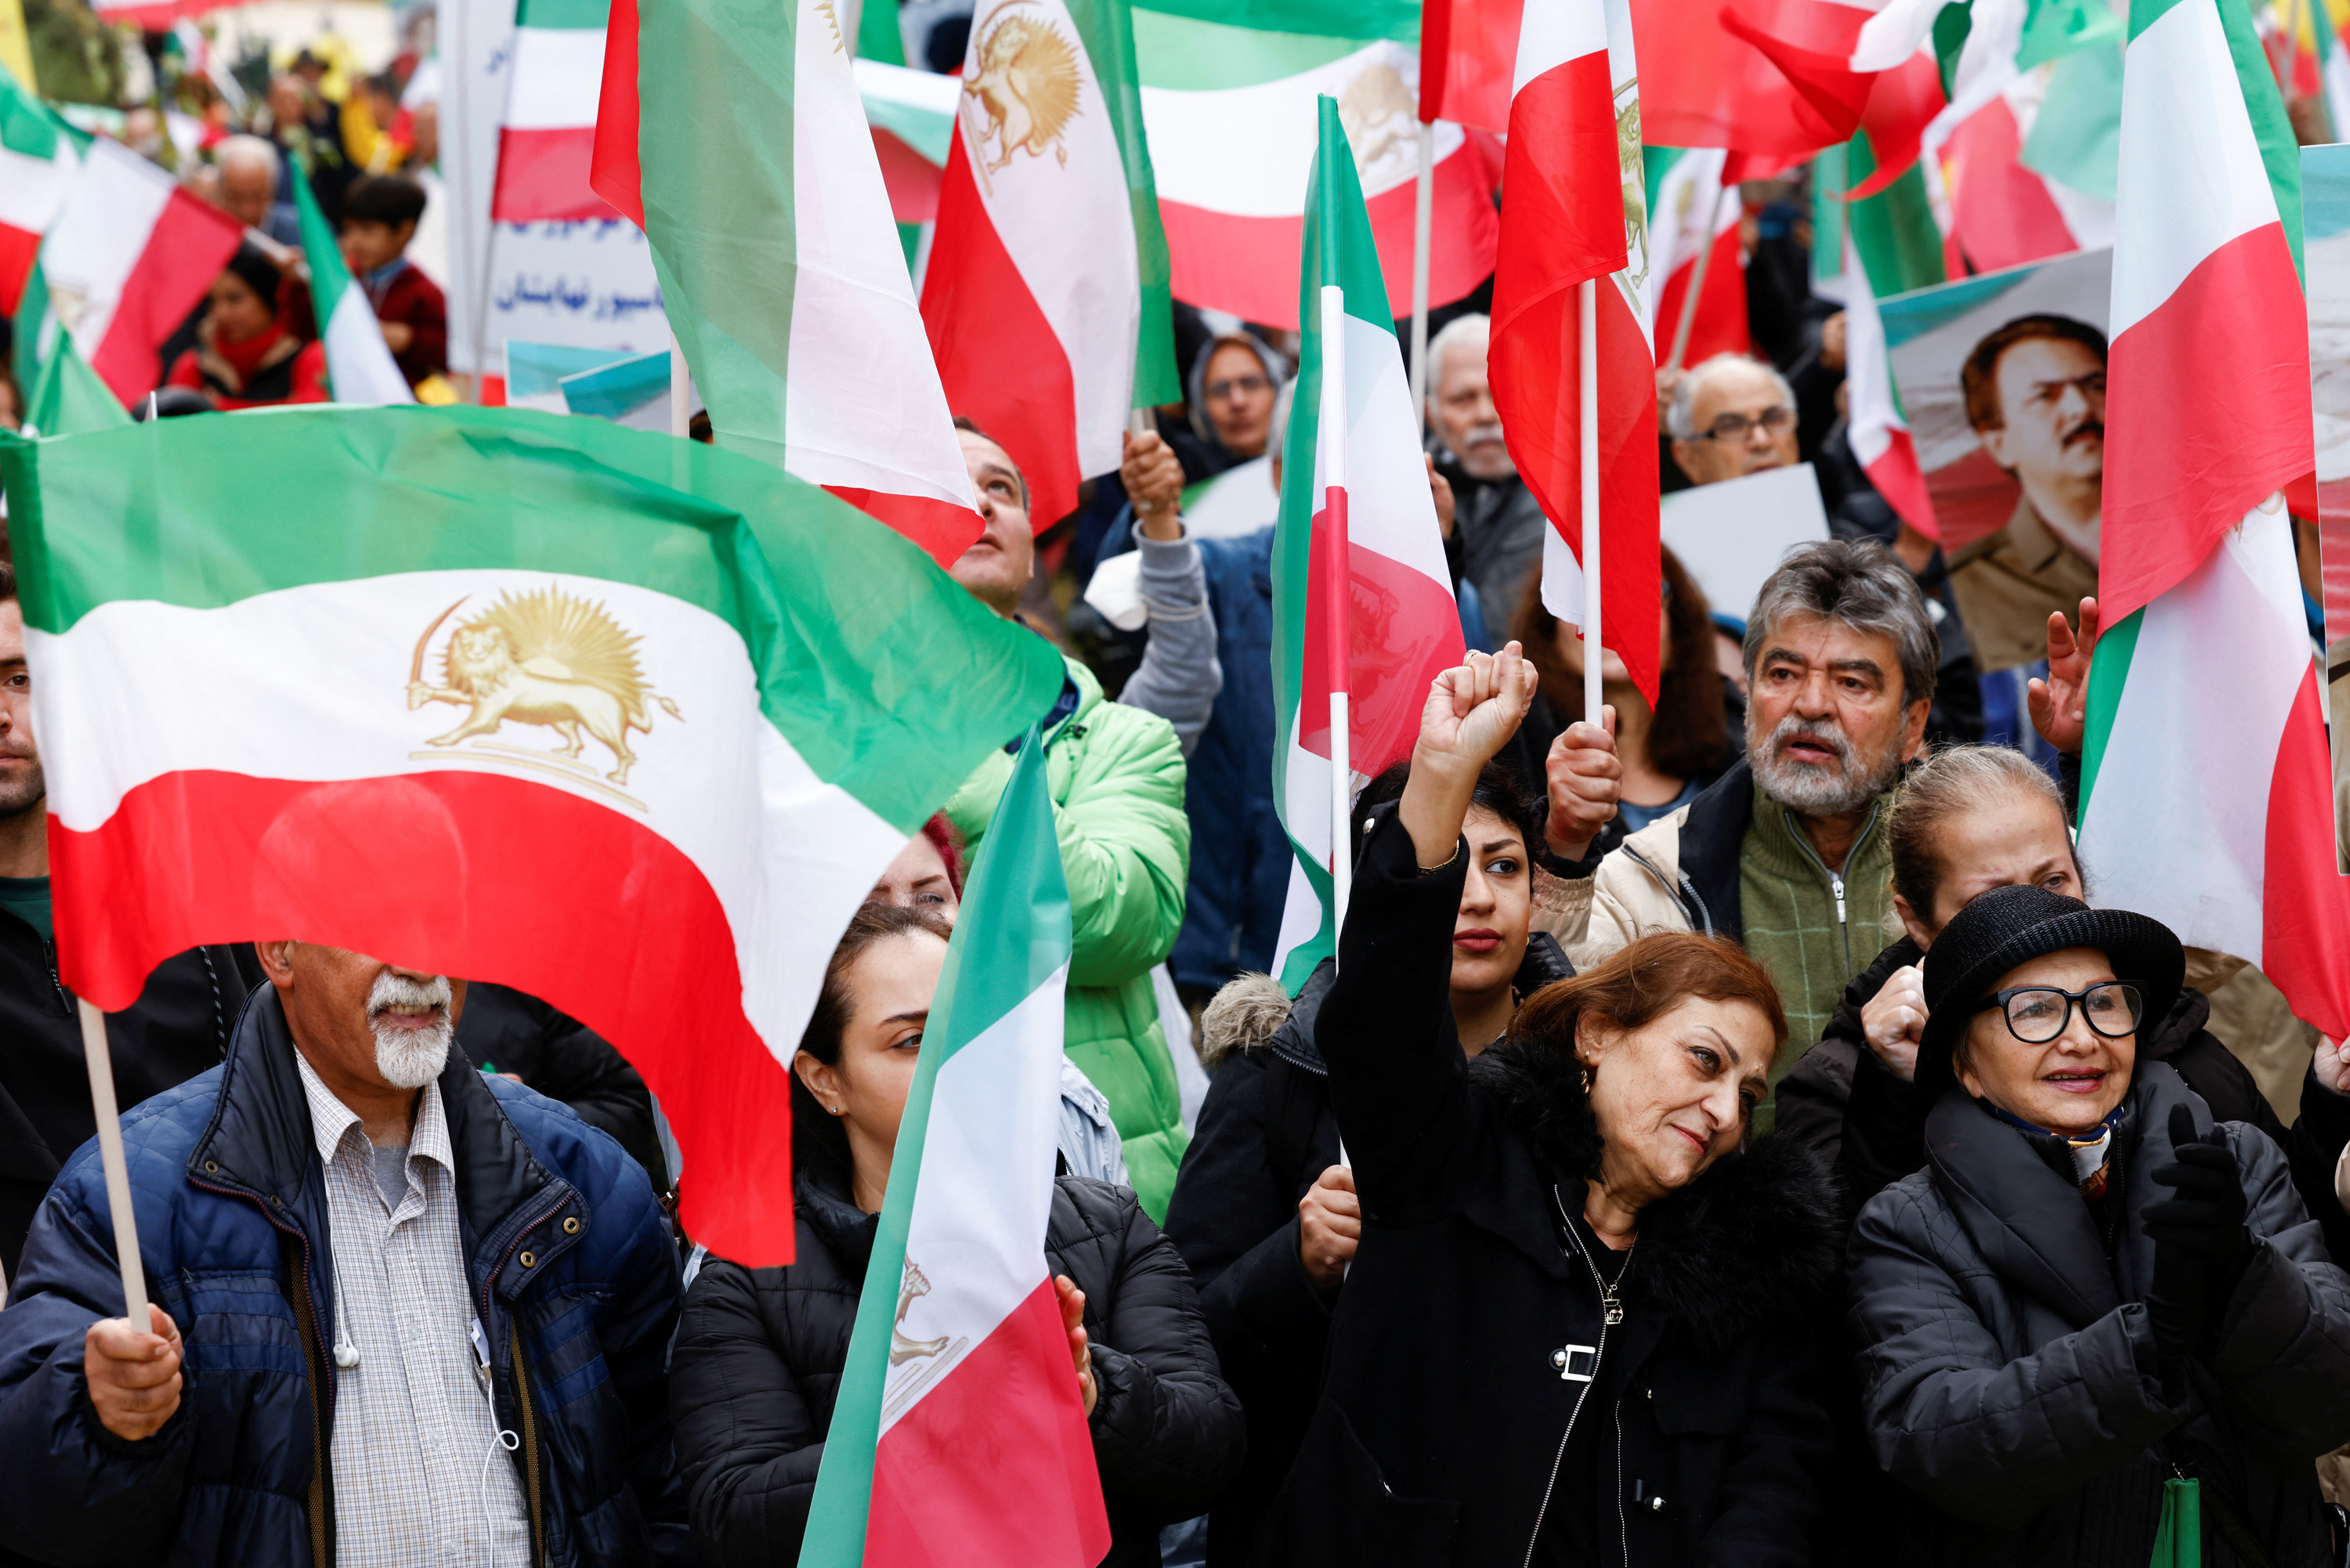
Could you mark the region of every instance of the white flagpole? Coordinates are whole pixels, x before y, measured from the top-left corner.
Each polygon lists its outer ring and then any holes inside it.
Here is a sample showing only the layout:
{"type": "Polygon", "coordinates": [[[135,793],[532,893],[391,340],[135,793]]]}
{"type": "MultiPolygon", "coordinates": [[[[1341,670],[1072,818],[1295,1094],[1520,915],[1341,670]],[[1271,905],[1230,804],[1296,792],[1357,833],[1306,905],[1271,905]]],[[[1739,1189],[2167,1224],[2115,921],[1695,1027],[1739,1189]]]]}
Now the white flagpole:
{"type": "Polygon", "coordinates": [[[1326,535],[1329,616],[1326,632],[1332,683],[1329,698],[1332,806],[1333,939],[1343,929],[1351,890],[1351,771],[1348,692],[1350,670],[1349,601],[1350,596],[1347,511],[1347,394],[1345,341],[1345,300],[1343,288],[1327,283],[1321,289],[1319,323],[1322,342],[1320,407],[1317,410],[1317,446],[1327,456],[1325,476],[1327,528],[1326,535]]]}
{"type": "Polygon", "coordinates": [[[688,439],[691,426],[690,392],[690,377],[681,348],[672,327],[670,333],[671,369],[671,434],[679,439],[688,439]]]}
{"type": "Polygon", "coordinates": [[[1423,433],[1428,426],[1427,395],[1429,380],[1427,362],[1429,298],[1431,259],[1434,142],[1432,123],[1422,121],[1418,128],[1418,171],[1416,179],[1412,319],[1409,371],[1410,395],[1416,421],[1423,433]]]}
{"type": "Polygon", "coordinates": [[[1584,714],[1586,722],[1595,724],[1601,722],[1601,566],[1599,480],[1596,407],[1597,387],[1596,333],[1596,303],[1597,280],[1586,280],[1577,286],[1578,317],[1582,569],[1584,583],[1583,625],[1584,714]]]}
{"type": "Polygon", "coordinates": [[[104,1014],[88,1000],[77,999],[104,1175],[126,1303],[126,1317],[136,1333],[151,1333],[151,1321],[125,1154],[120,1127],[118,1104],[105,1029],[104,1014]]]}
{"type": "Polygon", "coordinates": [[[1681,369],[1692,329],[1694,315],[1704,287],[1718,234],[1721,204],[1730,186],[1718,184],[1689,289],[1680,306],[1674,337],[1666,368],[1669,372],[1681,369]]]}

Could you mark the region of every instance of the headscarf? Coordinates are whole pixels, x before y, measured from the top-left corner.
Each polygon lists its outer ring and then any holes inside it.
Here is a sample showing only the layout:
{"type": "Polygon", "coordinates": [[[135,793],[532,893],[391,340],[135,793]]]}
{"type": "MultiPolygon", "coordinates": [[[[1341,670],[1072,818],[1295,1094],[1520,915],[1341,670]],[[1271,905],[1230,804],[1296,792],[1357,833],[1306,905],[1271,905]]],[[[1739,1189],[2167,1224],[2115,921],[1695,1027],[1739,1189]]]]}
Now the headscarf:
{"type": "Polygon", "coordinates": [[[1243,347],[1258,358],[1276,394],[1288,378],[1287,365],[1278,354],[1252,332],[1243,331],[1216,335],[1206,343],[1195,358],[1186,380],[1188,418],[1194,432],[1228,458],[1239,460],[1224,447],[1205,410],[1205,383],[1209,365],[1221,348],[1232,346],[1243,347]]]}

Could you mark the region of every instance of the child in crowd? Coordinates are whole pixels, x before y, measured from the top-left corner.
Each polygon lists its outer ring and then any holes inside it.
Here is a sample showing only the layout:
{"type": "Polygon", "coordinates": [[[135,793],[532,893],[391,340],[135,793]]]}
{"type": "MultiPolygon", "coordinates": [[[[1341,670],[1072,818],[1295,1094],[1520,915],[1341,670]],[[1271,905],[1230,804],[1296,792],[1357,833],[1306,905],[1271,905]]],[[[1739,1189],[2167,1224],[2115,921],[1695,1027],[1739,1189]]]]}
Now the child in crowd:
{"type": "Polygon", "coordinates": [[[400,175],[373,175],[354,182],[345,199],[341,246],[347,264],[368,295],[395,361],[411,386],[447,370],[447,319],[443,291],[404,256],[425,207],[425,192],[414,181],[400,175]]]}

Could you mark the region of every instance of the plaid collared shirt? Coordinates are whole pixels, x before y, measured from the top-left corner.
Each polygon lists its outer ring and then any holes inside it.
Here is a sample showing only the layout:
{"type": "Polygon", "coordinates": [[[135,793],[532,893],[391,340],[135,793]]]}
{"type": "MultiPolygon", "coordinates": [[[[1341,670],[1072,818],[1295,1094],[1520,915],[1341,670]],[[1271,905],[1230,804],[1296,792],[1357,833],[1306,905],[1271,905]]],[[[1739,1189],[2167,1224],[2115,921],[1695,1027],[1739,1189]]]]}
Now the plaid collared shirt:
{"type": "Polygon", "coordinates": [[[360,1354],[356,1366],[338,1370],[331,1453],[338,1568],[472,1568],[491,1559],[525,1568],[530,1552],[526,1514],[514,1465],[502,1447],[473,1337],[479,1333],[462,1254],[452,1147],[438,1083],[428,1083],[419,1098],[406,1167],[408,1189],[396,1207],[388,1205],[375,1178],[373,1151],[359,1118],[296,1053],[324,1173],[330,1223],[338,1345],[346,1338],[360,1354]]]}

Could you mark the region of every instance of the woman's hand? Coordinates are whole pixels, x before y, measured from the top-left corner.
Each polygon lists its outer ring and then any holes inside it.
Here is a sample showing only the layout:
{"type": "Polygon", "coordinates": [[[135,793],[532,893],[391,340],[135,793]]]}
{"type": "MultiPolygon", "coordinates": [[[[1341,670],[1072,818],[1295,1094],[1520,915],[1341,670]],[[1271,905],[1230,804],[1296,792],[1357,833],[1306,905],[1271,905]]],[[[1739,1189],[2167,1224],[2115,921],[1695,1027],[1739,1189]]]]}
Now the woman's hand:
{"type": "Polygon", "coordinates": [[[1360,1206],[1350,1168],[1336,1164],[1325,1170],[1299,1202],[1300,1226],[1299,1257],[1308,1275],[1326,1294],[1337,1289],[1358,1247],[1362,1231],[1360,1206]]]}
{"type": "Polygon", "coordinates": [[[1922,965],[1913,964],[1894,971],[1877,994],[1862,1010],[1862,1023],[1867,1045],[1889,1071],[1905,1082],[1912,1082],[1927,1012],[1922,986],[1922,965]]]}
{"type": "Polygon", "coordinates": [[[1548,813],[1544,836],[1551,852],[1565,860],[1580,861],[1589,851],[1592,842],[1618,812],[1623,768],[1615,742],[1616,713],[1612,705],[1602,705],[1600,724],[1579,720],[1555,737],[1545,761],[1548,813]]]}
{"type": "Polygon", "coordinates": [[[2079,630],[2076,636],[2059,612],[2050,614],[2048,630],[2049,678],[2030,680],[2026,701],[2035,731],[2058,753],[2077,756],[2083,749],[2085,731],[2085,701],[2093,655],[2100,631],[2097,600],[2085,597],[2079,605],[2079,630]]]}
{"type": "Polygon", "coordinates": [[[1055,1275],[1054,1284],[1075,1368],[1077,1373],[1084,1413],[1089,1419],[1096,1407],[1099,1392],[1091,1366],[1088,1335],[1082,1323],[1087,1297],[1068,1275],[1055,1275]]]}
{"type": "Polygon", "coordinates": [[[1431,867],[1447,863],[1454,853],[1480,770],[1514,733],[1533,700],[1537,673],[1522,656],[1519,642],[1513,640],[1496,656],[1471,651],[1463,665],[1444,671],[1431,684],[1399,815],[1412,837],[1420,866],[1431,867]]]}

